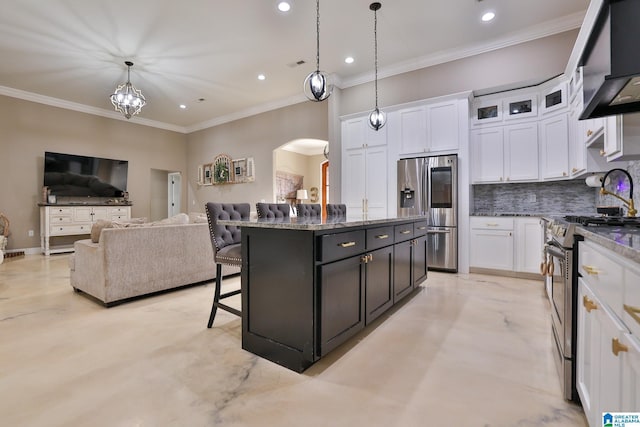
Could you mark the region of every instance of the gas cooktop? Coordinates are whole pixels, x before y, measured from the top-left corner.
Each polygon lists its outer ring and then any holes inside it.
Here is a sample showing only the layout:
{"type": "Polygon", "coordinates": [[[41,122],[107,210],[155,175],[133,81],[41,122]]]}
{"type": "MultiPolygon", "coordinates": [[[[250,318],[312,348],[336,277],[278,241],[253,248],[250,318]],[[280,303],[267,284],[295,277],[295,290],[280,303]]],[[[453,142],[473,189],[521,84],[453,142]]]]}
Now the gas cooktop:
{"type": "Polygon", "coordinates": [[[599,216],[568,215],[563,217],[558,217],[552,218],[547,227],[547,240],[555,242],[561,246],[567,248],[571,248],[574,243],[575,228],[578,226],[619,227],[640,227],[640,217],[599,216]]]}

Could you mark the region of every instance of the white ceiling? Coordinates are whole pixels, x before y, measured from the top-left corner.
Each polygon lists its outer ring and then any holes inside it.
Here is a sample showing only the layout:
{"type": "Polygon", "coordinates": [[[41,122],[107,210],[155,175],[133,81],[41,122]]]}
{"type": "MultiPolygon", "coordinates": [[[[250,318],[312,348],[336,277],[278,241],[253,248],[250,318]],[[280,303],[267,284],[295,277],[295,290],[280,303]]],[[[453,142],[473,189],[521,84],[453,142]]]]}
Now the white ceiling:
{"type": "MultiPolygon", "coordinates": [[[[293,0],[293,8],[287,15],[276,10],[276,0],[243,0],[225,1],[203,0],[0,0],[0,94],[27,99],[117,118],[108,98],[117,85],[126,81],[125,59],[134,61],[130,80],[148,99],[140,115],[130,120],[184,132],[188,132],[302,100],[302,83],[306,75],[315,69],[315,2],[311,0],[293,0]],[[257,80],[258,73],[266,74],[266,81],[257,80]],[[303,66],[290,66],[300,60],[307,61],[303,66]],[[179,104],[188,105],[181,111],[179,104]]],[[[590,0],[384,0],[378,14],[379,78],[579,27],[590,0]],[[498,14],[492,23],[480,22],[480,13],[490,9],[498,14]]],[[[370,0],[320,0],[320,68],[333,75],[338,86],[342,88],[373,80],[373,13],[369,9],[370,0]],[[355,58],[354,64],[344,64],[344,58],[349,55],[355,58]]]]}

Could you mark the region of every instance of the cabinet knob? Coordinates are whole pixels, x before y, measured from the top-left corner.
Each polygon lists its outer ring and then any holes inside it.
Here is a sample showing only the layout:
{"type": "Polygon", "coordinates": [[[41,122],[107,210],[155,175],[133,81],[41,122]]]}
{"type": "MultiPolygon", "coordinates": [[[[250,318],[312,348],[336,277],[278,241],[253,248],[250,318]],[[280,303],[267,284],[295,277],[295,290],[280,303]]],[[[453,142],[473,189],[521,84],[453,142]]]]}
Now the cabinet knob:
{"type": "Polygon", "coordinates": [[[586,296],[583,296],[583,305],[587,311],[588,312],[590,313],[593,309],[594,310],[598,309],[597,304],[586,296]]]}
{"type": "Polygon", "coordinates": [[[593,131],[589,129],[589,131],[588,129],[586,134],[588,138],[589,137],[593,134],[593,131]]]}
{"type": "Polygon", "coordinates": [[[573,169],[572,167],[572,171],[570,172],[575,173],[579,170],[578,169],[574,167],[573,169]]]}
{"type": "Polygon", "coordinates": [[[567,172],[563,172],[562,175],[562,176],[566,177],[567,176],[567,172]]]}
{"type": "Polygon", "coordinates": [[[605,150],[603,149],[600,150],[600,155],[603,156],[607,155],[606,154],[605,150]]]}
{"type": "Polygon", "coordinates": [[[620,343],[617,337],[612,339],[612,351],[615,356],[618,356],[620,352],[628,352],[629,350],[628,346],[625,345],[620,343]]]}

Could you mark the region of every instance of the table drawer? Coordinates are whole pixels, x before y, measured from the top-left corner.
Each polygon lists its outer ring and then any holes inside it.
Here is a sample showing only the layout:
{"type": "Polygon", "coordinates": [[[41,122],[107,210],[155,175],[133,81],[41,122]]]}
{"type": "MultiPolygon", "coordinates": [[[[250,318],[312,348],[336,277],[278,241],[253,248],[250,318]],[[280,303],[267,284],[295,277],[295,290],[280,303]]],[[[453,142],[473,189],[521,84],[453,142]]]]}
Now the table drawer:
{"type": "Polygon", "coordinates": [[[416,237],[421,236],[426,234],[427,230],[427,221],[420,221],[422,222],[418,222],[414,223],[414,236],[416,237]]]}
{"type": "Polygon", "coordinates": [[[381,227],[366,230],[366,250],[372,250],[376,249],[393,244],[394,242],[394,229],[393,226],[381,227]]]}
{"type": "Polygon", "coordinates": [[[61,235],[75,235],[90,234],[91,230],[91,224],[74,224],[70,225],[51,225],[50,229],[50,233],[52,236],[61,235]]]}
{"type": "Polygon", "coordinates": [[[357,231],[323,235],[319,237],[319,243],[320,247],[318,253],[319,259],[317,260],[324,263],[335,260],[342,259],[365,252],[365,230],[359,230],[357,231]]]}
{"type": "Polygon", "coordinates": [[[58,224],[66,224],[74,222],[72,216],[62,216],[55,215],[50,217],[50,222],[51,226],[54,226],[58,224]]]}
{"type": "Polygon", "coordinates": [[[66,216],[64,215],[72,216],[73,212],[72,208],[68,207],[61,207],[59,208],[50,208],[50,216],[66,216]]]}
{"type": "Polygon", "coordinates": [[[414,226],[413,222],[408,224],[397,225],[394,227],[395,233],[394,231],[395,237],[395,242],[400,242],[408,240],[414,237],[414,226]]]}
{"type": "Polygon", "coordinates": [[[116,214],[112,214],[111,219],[113,221],[126,220],[130,219],[128,217],[128,215],[124,214],[119,214],[121,215],[116,214]]]}
{"type": "Polygon", "coordinates": [[[129,210],[129,208],[127,207],[111,207],[110,209],[110,213],[113,215],[127,215],[129,210]]]}

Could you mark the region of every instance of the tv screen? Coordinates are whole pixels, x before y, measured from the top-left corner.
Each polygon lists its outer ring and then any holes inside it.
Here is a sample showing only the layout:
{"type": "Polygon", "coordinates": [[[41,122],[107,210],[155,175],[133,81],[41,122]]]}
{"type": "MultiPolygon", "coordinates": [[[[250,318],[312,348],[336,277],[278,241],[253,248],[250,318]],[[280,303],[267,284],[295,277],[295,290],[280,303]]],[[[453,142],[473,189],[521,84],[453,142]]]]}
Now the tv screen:
{"type": "Polygon", "coordinates": [[[45,152],[44,161],[44,186],[48,187],[52,195],[75,197],[122,197],[127,187],[128,161],[83,156],[49,152],[45,152]]]}

